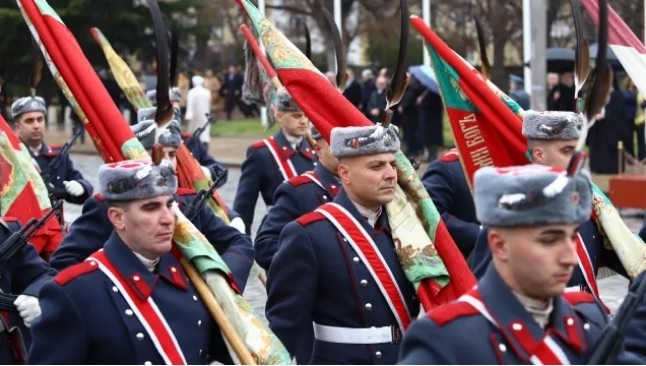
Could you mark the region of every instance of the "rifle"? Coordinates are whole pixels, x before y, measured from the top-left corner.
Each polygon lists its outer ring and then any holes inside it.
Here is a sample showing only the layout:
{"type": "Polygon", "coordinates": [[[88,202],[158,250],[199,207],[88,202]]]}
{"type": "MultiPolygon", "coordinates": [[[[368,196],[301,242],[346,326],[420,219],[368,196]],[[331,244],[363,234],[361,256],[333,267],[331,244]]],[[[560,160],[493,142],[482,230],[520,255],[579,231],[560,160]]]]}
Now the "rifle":
{"type": "MultiPolygon", "coordinates": [[[[27,240],[32,236],[53,216],[59,212],[63,205],[63,201],[57,200],[52,207],[40,220],[30,219],[20,230],[13,233],[0,245],[0,275],[4,274],[7,265],[15,254],[25,245],[30,245],[27,240]]],[[[17,311],[13,303],[18,296],[0,292],[0,309],[8,311],[17,311]]]]}
{"type": "Polygon", "coordinates": [[[212,196],[216,188],[224,177],[226,170],[219,167],[216,164],[213,168],[215,171],[216,176],[212,184],[207,191],[202,189],[194,198],[184,209],[184,214],[189,221],[193,221],[196,217],[205,204],[208,198],[212,196]]]}
{"type": "Polygon", "coordinates": [[[58,189],[54,189],[53,185],[51,182],[52,178],[55,176],[58,169],[61,164],[68,154],[70,149],[74,144],[76,140],[81,134],[83,132],[82,128],[78,128],[72,137],[70,141],[66,142],[62,147],[58,155],[51,161],[46,170],[41,173],[41,176],[47,187],[53,194],[56,198],[60,199],[64,198],[66,194],[65,190],[58,189]]]}
{"type": "Polygon", "coordinates": [[[628,323],[632,318],[641,300],[646,294],[646,277],[641,282],[635,291],[628,292],[616,315],[606,327],[601,337],[597,342],[587,362],[588,365],[607,365],[616,364],[617,357],[623,348],[624,336],[628,323]]]}
{"type": "Polygon", "coordinates": [[[214,121],[214,115],[211,113],[207,113],[206,116],[207,120],[202,126],[195,130],[192,134],[187,140],[187,148],[192,151],[192,150],[197,142],[199,141],[199,137],[210,123],[214,121]]]}

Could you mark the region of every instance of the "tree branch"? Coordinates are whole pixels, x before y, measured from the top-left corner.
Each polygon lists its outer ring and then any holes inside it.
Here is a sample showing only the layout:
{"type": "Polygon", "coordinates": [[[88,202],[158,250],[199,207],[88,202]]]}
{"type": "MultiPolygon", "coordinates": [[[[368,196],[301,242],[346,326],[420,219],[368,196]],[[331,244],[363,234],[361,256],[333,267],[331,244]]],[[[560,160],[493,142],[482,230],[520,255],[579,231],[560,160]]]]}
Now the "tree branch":
{"type": "Polygon", "coordinates": [[[313,13],[311,12],[306,11],[302,9],[290,6],[275,5],[271,5],[267,4],[265,7],[268,9],[281,10],[290,12],[296,14],[304,15],[306,16],[313,17],[313,13]]]}

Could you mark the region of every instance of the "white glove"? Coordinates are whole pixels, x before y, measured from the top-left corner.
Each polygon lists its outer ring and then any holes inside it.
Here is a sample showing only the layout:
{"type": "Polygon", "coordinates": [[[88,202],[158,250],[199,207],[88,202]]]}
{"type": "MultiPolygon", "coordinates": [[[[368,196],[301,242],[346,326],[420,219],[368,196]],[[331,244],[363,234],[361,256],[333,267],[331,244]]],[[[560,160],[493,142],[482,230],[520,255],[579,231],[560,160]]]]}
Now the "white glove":
{"type": "Polygon", "coordinates": [[[79,182],[75,181],[64,181],[63,183],[66,191],[71,195],[77,197],[81,196],[83,195],[85,191],[83,187],[79,182]]]}
{"type": "Polygon", "coordinates": [[[24,322],[27,327],[30,327],[32,323],[37,317],[41,315],[41,309],[39,303],[39,299],[35,297],[27,295],[19,295],[17,299],[14,301],[14,305],[16,305],[18,311],[24,322]]]}
{"type": "Polygon", "coordinates": [[[201,166],[201,169],[206,177],[209,179],[213,179],[212,174],[210,169],[204,166],[201,166]]]}
{"type": "Polygon", "coordinates": [[[246,226],[242,219],[239,217],[237,217],[230,221],[230,226],[234,227],[235,228],[242,233],[245,234],[246,228],[246,226]]]}

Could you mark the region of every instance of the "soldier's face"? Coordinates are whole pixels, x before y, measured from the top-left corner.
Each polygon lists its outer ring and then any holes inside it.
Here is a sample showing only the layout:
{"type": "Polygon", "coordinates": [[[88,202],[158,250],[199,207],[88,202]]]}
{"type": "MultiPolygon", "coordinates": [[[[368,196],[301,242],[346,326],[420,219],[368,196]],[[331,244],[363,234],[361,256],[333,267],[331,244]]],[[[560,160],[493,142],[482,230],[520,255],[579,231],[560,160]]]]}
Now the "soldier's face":
{"type": "Polygon", "coordinates": [[[576,241],[578,230],[578,224],[561,224],[536,227],[527,227],[511,229],[498,229],[490,228],[488,235],[489,243],[497,270],[511,289],[519,293],[533,298],[542,299],[560,295],[565,289],[577,264],[576,241]]]}
{"type": "Polygon", "coordinates": [[[301,112],[277,112],[276,116],[277,120],[283,129],[286,134],[297,137],[305,136],[308,130],[309,126],[309,122],[306,116],[301,112]]]}
{"type": "Polygon", "coordinates": [[[149,259],[154,259],[171,251],[172,244],[172,237],[175,226],[175,216],[171,209],[174,199],[171,195],[165,195],[131,202],[125,207],[109,207],[108,216],[118,234],[130,249],[149,259]]]}
{"type": "MultiPolygon", "coordinates": [[[[173,147],[164,147],[163,150],[162,160],[165,160],[170,162],[173,167],[174,170],[177,171],[177,149],[173,147]]],[[[152,155],[152,149],[148,149],[147,151],[149,155],[152,155]]]]}
{"type": "Polygon", "coordinates": [[[532,152],[532,156],[535,163],[563,169],[567,169],[576,147],[577,139],[571,140],[558,140],[545,142],[534,148],[532,152]]]}
{"type": "Polygon", "coordinates": [[[319,159],[320,163],[322,163],[327,170],[331,171],[335,176],[337,173],[339,163],[338,159],[331,154],[329,145],[324,139],[320,139],[316,141],[314,149],[319,159]]]}
{"type": "Polygon", "coordinates": [[[338,173],[343,185],[344,189],[354,201],[363,206],[370,209],[375,209],[392,201],[394,196],[397,175],[395,167],[395,161],[394,154],[390,153],[383,154],[345,158],[339,162],[338,173]]]}
{"type": "Polygon", "coordinates": [[[20,138],[28,144],[39,144],[43,138],[45,124],[45,115],[41,112],[27,112],[20,116],[16,124],[16,130],[20,138]]]}

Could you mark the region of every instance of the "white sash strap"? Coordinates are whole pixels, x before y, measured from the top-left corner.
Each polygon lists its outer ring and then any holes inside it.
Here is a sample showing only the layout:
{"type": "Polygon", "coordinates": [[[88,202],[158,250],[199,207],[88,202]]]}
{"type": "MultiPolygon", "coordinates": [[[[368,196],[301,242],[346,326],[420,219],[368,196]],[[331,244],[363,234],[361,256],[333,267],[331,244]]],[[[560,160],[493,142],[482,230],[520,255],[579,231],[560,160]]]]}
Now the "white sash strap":
{"type": "Polygon", "coordinates": [[[117,288],[132,310],[150,337],[155,347],[164,360],[165,364],[180,365],[187,365],[186,361],[178,342],[160,310],[150,296],[146,300],[142,300],[134,294],[132,290],[123,277],[110,261],[101,248],[101,250],[93,254],[85,260],[98,264],[100,269],[112,282],[117,288]]]}
{"type": "Polygon", "coordinates": [[[331,343],[348,344],[371,344],[394,343],[399,343],[399,339],[394,330],[396,326],[391,326],[364,328],[353,328],[329,326],[314,323],[314,335],[317,340],[331,343]]]}
{"type": "Polygon", "coordinates": [[[295,168],[290,160],[284,158],[279,150],[279,147],[275,140],[271,137],[262,141],[267,147],[272,155],[283,177],[283,181],[286,181],[298,175],[295,168]]]}
{"type": "MultiPolygon", "coordinates": [[[[530,361],[536,365],[554,365],[556,364],[567,365],[571,364],[565,353],[562,349],[553,339],[550,335],[545,335],[542,340],[542,343],[535,353],[530,355],[530,361]]],[[[469,293],[461,296],[458,300],[469,304],[477,310],[490,322],[497,328],[500,329],[502,328],[488,311],[484,303],[479,299],[469,293]]],[[[522,346],[523,345],[520,339],[516,339],[522,346]]]]}

